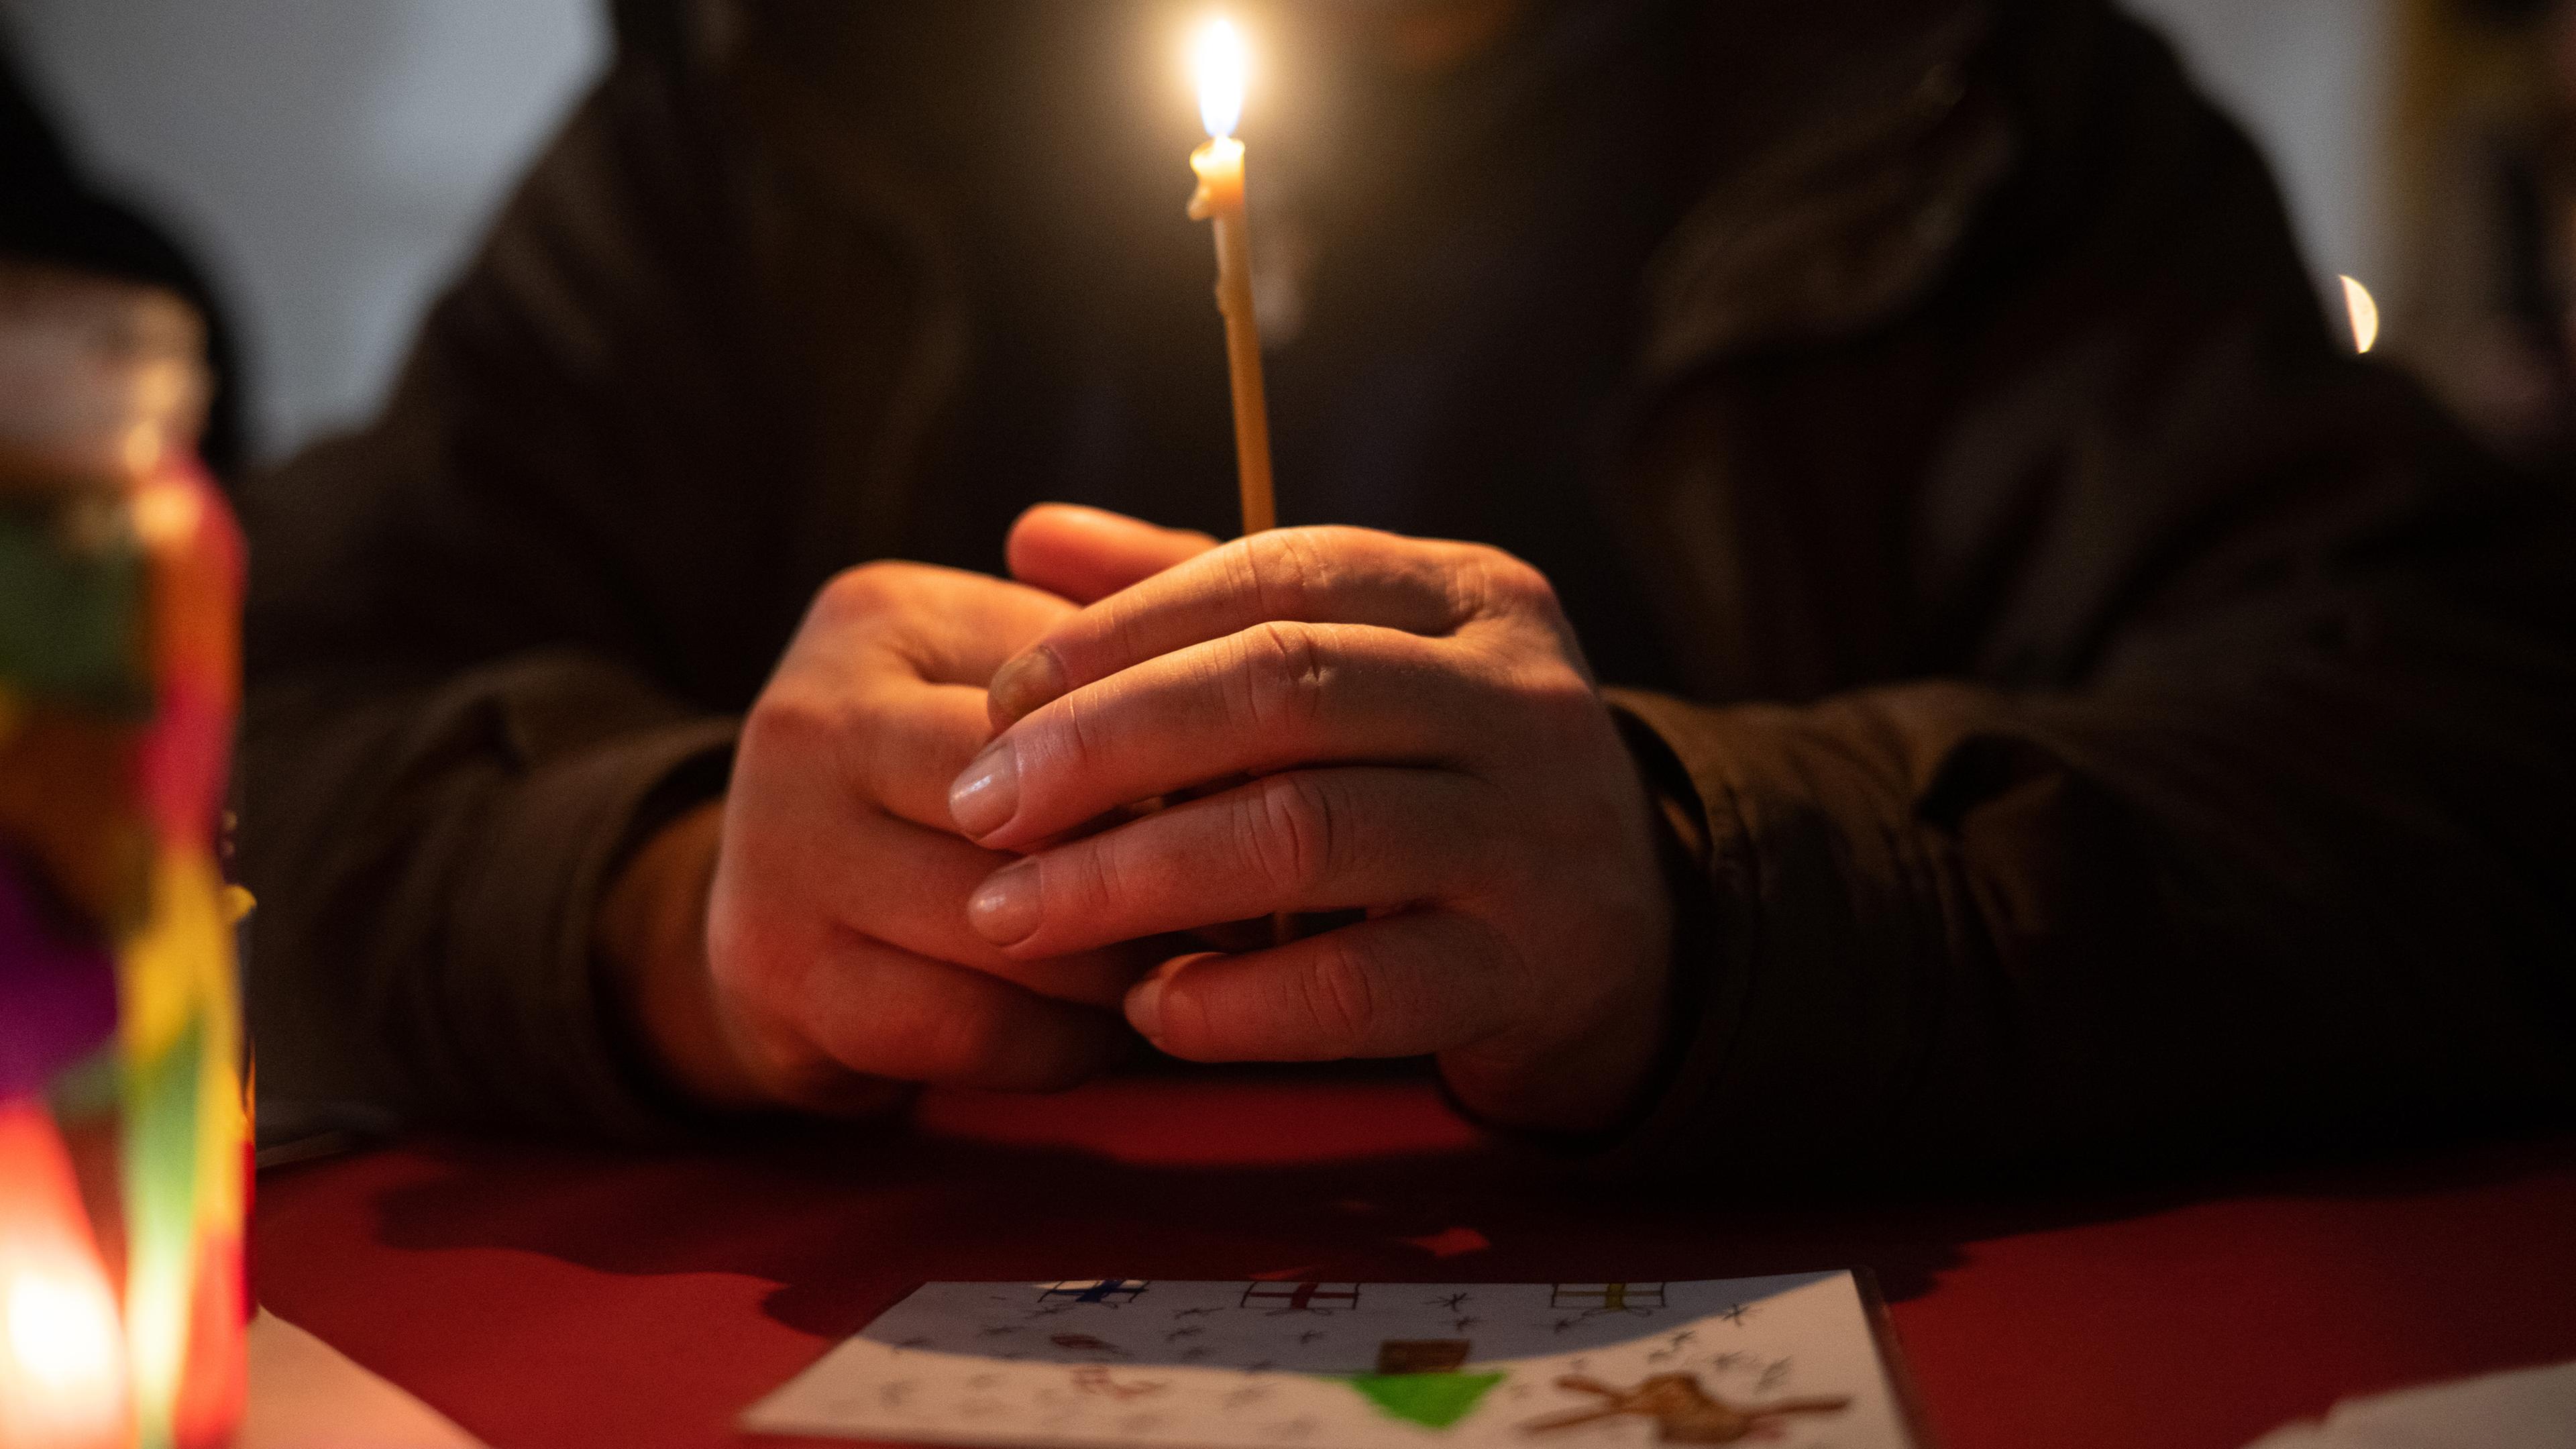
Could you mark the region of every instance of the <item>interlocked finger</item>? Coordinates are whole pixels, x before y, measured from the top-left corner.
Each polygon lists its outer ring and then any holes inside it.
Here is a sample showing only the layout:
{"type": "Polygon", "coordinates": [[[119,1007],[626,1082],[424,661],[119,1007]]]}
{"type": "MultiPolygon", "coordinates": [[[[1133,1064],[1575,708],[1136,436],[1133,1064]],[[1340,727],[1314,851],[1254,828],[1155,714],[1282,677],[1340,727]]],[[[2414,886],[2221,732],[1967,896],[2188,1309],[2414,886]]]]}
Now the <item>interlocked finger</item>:
{"type": "Polygon", "coordinates": [[[1171,963],[1128,994],[1129,1021],[1162,1051],[1196,1061],[1315,1061],[1433,1054],[1483,1039],[1507,1027],[1526,1004],[1513,1000],[1521,976],[1492,928],[1464,915],[1428,908],[1361,922],[1269,950],[1234,956],[1198,956],[1171,963]]]}
{"type": "Polygon", "coordinates": [[[1144,937],[1277,914],[1401,906],[1489,883],[1491,846],[1504,832],[1492,786],[1454,772],[1416,769],[1343,768],[1285,772],[1154,813],[1008,866],[978,887],[967,908],[975,930],[1017,955],[1057,956],[1144,937]]]}
{"type": "Polygon", "coordinates": [[[1360,528],[1276,529],[1203,553],[1114,594],[1053,628],[1036,646],[1010,660],[992,681],[992,708],[997,721],[1015,720],[1055,698],[1162,655],[1272,622],[1364,624],[1429,636],[1448,635],[1474,613],[1476,593],[1461,586],[1479,575],[1459,563],[1483,554],[1465,545],[1415,540],[1360,528]]]}
{"type": "Polygon", "coordinates": [[[870,1077],[999,1091],[1046,1091],[1072,1086],[1106,1068],[1123,1048],[1121,1028],[1108,1012],[1049,999],[984,973],[920,956],[879,942],[855,939],[809,963],[799,986],[796,1017],[816,1044],[849,1070],[870,1077]]]}
{"type": "Polygon", "coordinates": [[[1445,645],[1400,631],[1365,626],[1271,623],[1149,660],[1047,705],[1010,728],[959,777],[950,795],[952,817],[962,831],[994,848],[1019,849],[1121,806],[1234,778],[1303,765],[1362,763],[1452,765],[1463,737],[1456,724],[1496,707],[1499,685],[1441,655],[1445,645]]]}

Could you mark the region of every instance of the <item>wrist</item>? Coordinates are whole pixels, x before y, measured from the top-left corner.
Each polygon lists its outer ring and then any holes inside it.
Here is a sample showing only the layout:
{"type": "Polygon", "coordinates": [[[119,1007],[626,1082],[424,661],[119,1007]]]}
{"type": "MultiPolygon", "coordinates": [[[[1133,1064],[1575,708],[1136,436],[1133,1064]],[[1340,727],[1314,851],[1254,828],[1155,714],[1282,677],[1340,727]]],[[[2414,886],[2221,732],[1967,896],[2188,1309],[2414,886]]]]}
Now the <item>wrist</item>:
{"type": "Polygon", "coordinates": [[[722,834],[723,802],[719,799],[694,808],[661,828],[637,849],[604,896],[594,922],[593,941],[612,991],[624,1006],[633,1037],[663,1079],[686,1098],[703,1106],[734,1109],[762,1106],[769,1100],[745,1061],[708,966],[706,939],[708,906],[722,834]]]}
{"type": "Polygon", "coordinates": [[[1679,992],[1677,939],[1693,866],[1691,849],[1669,800],[1657,788],[1650,762],[1630,744],[1634,789],[1622,865],[1590,899],[1597,908],[1578,938],[1597,942],[1589,991],[1576,984],[1545,1026],[1529,1033],[1538,1040],[1455,1054],[1441,1062],[1453,1099],[1490,1125],[1524,1132],[1577,1137],[1616,1134],[1648,1111],[1670,1081],[1679,992]]]}
{"type": "Polygon", "coordinates": [[[1446,1054],[1440,1063],[1443,1080],[1454,1100],[1479,1121],[1501,1129],[1555,1136],[1590,1136],[1615,1132],[1640,1114],[1661,1079],[1659,1068],[1669,1020],[1669,963],[1662,964],[1582,1033],[1534,1047],[1501,1045],[1446,1054]]]}

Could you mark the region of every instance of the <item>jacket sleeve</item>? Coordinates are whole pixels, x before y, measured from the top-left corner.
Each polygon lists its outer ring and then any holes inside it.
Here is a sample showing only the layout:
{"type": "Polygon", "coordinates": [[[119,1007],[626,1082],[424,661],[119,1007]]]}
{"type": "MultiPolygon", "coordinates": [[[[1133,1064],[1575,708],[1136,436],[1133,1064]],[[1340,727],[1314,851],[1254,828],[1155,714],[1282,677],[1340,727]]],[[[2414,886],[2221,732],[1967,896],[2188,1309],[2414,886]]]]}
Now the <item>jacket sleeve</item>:
{"type": "Polygon", "coordinates": [[[668,1118],[595,977],[588,936],[600,895],[627,851],[663,819],[722,790],[733,726],[821,578],[868,555],[870,539],[850,522],[881,481],[861,452],[886,436],[916,301],[903,254],[743,118],[713,63],[629,36],[617,61],[508,204],[476,260],[431,312],[390,403],[376,422],[254,481],[243,506],[254,555],[238,871],[260,901],[251,929],[250,996],[263,1090],[271,1100],[358,1100],[412,1117],[640,1135],[668,1118]]]}
{"type": "MultiPolygon", "coordinates": [[[[2026,194],[2085,200],[2044,214],[2000,193],[1944,284],[1882,346],[1941,355],[1952,402],[1920,452],[1907,530],[1919,675],[1793,703],[1704,703],[1645,693],[1616,695],[1683,842],[1682,1014],[1668,1080],[1610,1158],[1643,1171],[1865,1172],[2232,1151],[2453,1118],[2493,1123],[2576,1106],[2576,752],[2576,550],[2559,490],[2509,476],[2471,449],[2395,370],[2344,355],[2319,323],[2258,162],[2141,34],[2114,30],[2066,85],[2063,115],[2021,98],[2026,194]]],[[[1674,412],[1714,429],[1794,383],[1800,364],[1772,357],[1719,365],[1674,412]]],[[[1774,449],[1740,472],[1812,476],[1814,460],[1774,449]]]]}

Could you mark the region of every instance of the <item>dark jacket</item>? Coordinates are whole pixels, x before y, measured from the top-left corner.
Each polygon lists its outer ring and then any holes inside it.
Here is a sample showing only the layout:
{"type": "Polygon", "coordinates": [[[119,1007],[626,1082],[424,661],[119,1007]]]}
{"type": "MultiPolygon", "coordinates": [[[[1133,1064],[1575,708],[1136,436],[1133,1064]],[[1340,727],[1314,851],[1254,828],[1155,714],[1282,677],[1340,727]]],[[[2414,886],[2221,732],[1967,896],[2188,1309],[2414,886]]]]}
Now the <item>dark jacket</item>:
{"type": "MultiPolygon", "coordinates": [[[[2576,1096],[2576,592],[2556,493],[2491,466],[2395,371],[2352,357],[2322,317],[2261,162],[2147,33],[2096,4],[1737,0],[1658,6],[1638,90],[1662,150],[1633,193],[1653,230],[1617,289],[1617,355],[1595,429],[1491,465],[1559,496],[1496,512],[1492,535],[1551,505],[1598,528],[1602,580],[1574,612],[1615,693],[1675,831],[1684,1010],[1658,1101],[1607,1152],[1649,1170],[1725,1156],[1799,1167],[2023,1160],[2081,1150],[2241,1144],[2401,1118],[2564,1110],[2576,1096]]],[[[835,568],[886,555],[980,564],[1058,446],[1030,422],[1096,373],[1181,397],[1223,439],[1205,237],[1178,217],[1186,123],[1110,154],[970,77],[1099,74],[1126,6],[628,5],[620,56],[434,312],[383,417],[258,482],[246,501],[255,554],[242,868],[258,896],[253,1006],[268,1091],[373,1097],[425,1115],[644,1136],[673,1120],[602,993],[587,939],[602,885],[644,831],[720,788],[730,733],[817,587],[835,568]],[[1091,367],[1074,354],[1167,294],[1199,330],[1091,367]]],[[[1230,496],[1216,463],[1169,479],[1131,468],[1094,500],[1200,525],[1230,496]]],[[[1466,389],[1425,402],[1463,447],[1512,422],[1466,389]]]]}

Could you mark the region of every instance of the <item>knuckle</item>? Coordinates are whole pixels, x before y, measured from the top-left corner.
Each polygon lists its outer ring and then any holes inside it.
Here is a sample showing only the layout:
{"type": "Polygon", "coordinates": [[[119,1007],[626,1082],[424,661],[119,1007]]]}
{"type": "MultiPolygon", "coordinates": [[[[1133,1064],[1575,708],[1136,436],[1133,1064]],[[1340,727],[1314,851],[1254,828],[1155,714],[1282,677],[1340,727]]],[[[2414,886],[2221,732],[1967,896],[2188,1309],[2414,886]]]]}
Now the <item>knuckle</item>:
{"type": "Polygon", "coordinates": [[[767,691],[746,714],[739,737],[737,779],[750,772],[797,792],[825,790],[875,806],[897,797],[922,761],[942,751],[971,753],[970,741],[955,739],[935,727],[936,720],[910,708],[899,695],[859,688],[828,689],[805,686],[767,691]]]}
{"type": "Polygon", "coordinates": [[[1524,710],[1557,719],[1587,712],[1598,696],[1580,676],[1554,658],[1522,659],[1510,662],[1499,682],[1506,694],[1524,710]]]}
{"type": "Polygon", "coordinates": [[[1365,1043],[1378,1015],[1375,980],[1366,963],[1347,943],[1336,940],[1337,932],[1318,939],[1319,950],[1308,970],[1299,978],[1303,1009],[1326,1041],[1353,1051],[1365,1043]]]}
{"type": "Polygon", "coordinates": [[[1047,760],[1047,773],[1070,779],[1084,778],[1107,761],[1105,750],[1112,737],[1112,726],[1101,716],[1107,704],[1095,694],[1078,692],[1065,696],[1023,724],[1025,758],[1037,756],[1047,760]]]}
{"type": "Polygon", "coordinates": [[[1335,672],[1331,649],[1314,626],[1273,620],[1248,631],[1244,642],[1246,694],[1241,705],[1248,722],[1259,732],[1301,736],[1321,723],[1335,672]]]}
{"type": "Polygon", "coordinates": [[[1273,619],[1304,619],[1314,615],[1319,600],[1329,589],[1335,566],[1320,537],[1312,530],[1273,530],[1247,541],[1238,566],[1244,571],[1243,584],[1262,614],[1273,619]]]}
{"type": "Polygon", "coordinates": [[[1586,747],[1606,740],[1615,742],[1615,733],[1609,723],[1606,704],[1587,681],[1567,670],[1558,669],[1522,683],[1518,691],[1527,710],[1539,723],[1541,736],[1550,750],[1561,751],[1586,747]]]}
{"type": "Polygon", "coordinates": [[[795,768],[873,800],[881,798],[880,784],[886,756],[899,742],[895,723],[880,703],[858,693],[799,689],[772,691],[755,702],[742,727],[741,750],[745,757],[792,762],[795,768]]]}
{"type": "Polygon", "coordinates": [[[1247,813],[1246,853],[1255,871],[1275,888],[1291,891],[1311,890],[1331,877],[1342,827],[1329,793],[1301,775],[1282,775],[1260,782],[1247,813]]]}
{"type": "Polygon", "coordinates": [[[747,755],[799,750],[831,734],[839,711],[829,701],[803,689],[774,688],[764,692],[747,713],[741,730],[741,748],[747,755]]]}
{"type": "Polygon", "coordinates": [[[865,617],[884,611],[901,590],[903,577],[913,566],[889,561],[873,561],[844,569],[826,582],[817,600],[833,616],[843,618],[865,617]]]}
{"type": "Polygon", "coordinates": [[[1185,1060],[1208,1060],[1221,1053],[1231,1041],[1224,1017],[1209,1000],[1210,993],[1199,973],[1185,970],[1171,978],[1162,996],[1161,1034],[1155,1040],[1159,1049],[1185,1060]]]}
{"type": "Polygon", "coordinates": [[[1460,572],[1473,614],[1549,612],[1560,607],[1553,585],[1539,569],[1501,549],[1483,545],[1469,545],[1460,572]]]}
{"type": "Polygon", "coordinates": [[[1040,919],[1069,918],[1081,920],[1115,919],[1130,904],[1136,871],[1130,854],[1137,848],[1132,836],[1114,832],[1083,847],[1062,851],[1041,864],[1038,877],[1044,905],[1040,919]]]}
{"type": "Polygon", "coordinates": [[[1138,598],[1123,592],[1102,605],[1096,621],[1078,620],[1073,626],[1050,636],[1053,651],[1073,681],[1090,682],[1111,673],[1123,662],[1141,661],[1156,652],[1151,646],[1151,606],[1138,598]]]}
{"type": "Polygon", "coordinates": [[[896,742],[871,710],[855,705],[839,712],[826,743],[831,752],[831,767],[828,778],[839,780],[866,801],[875,805],[892,798],[889,788],[894,769],[892,758],[896,742]]]}

